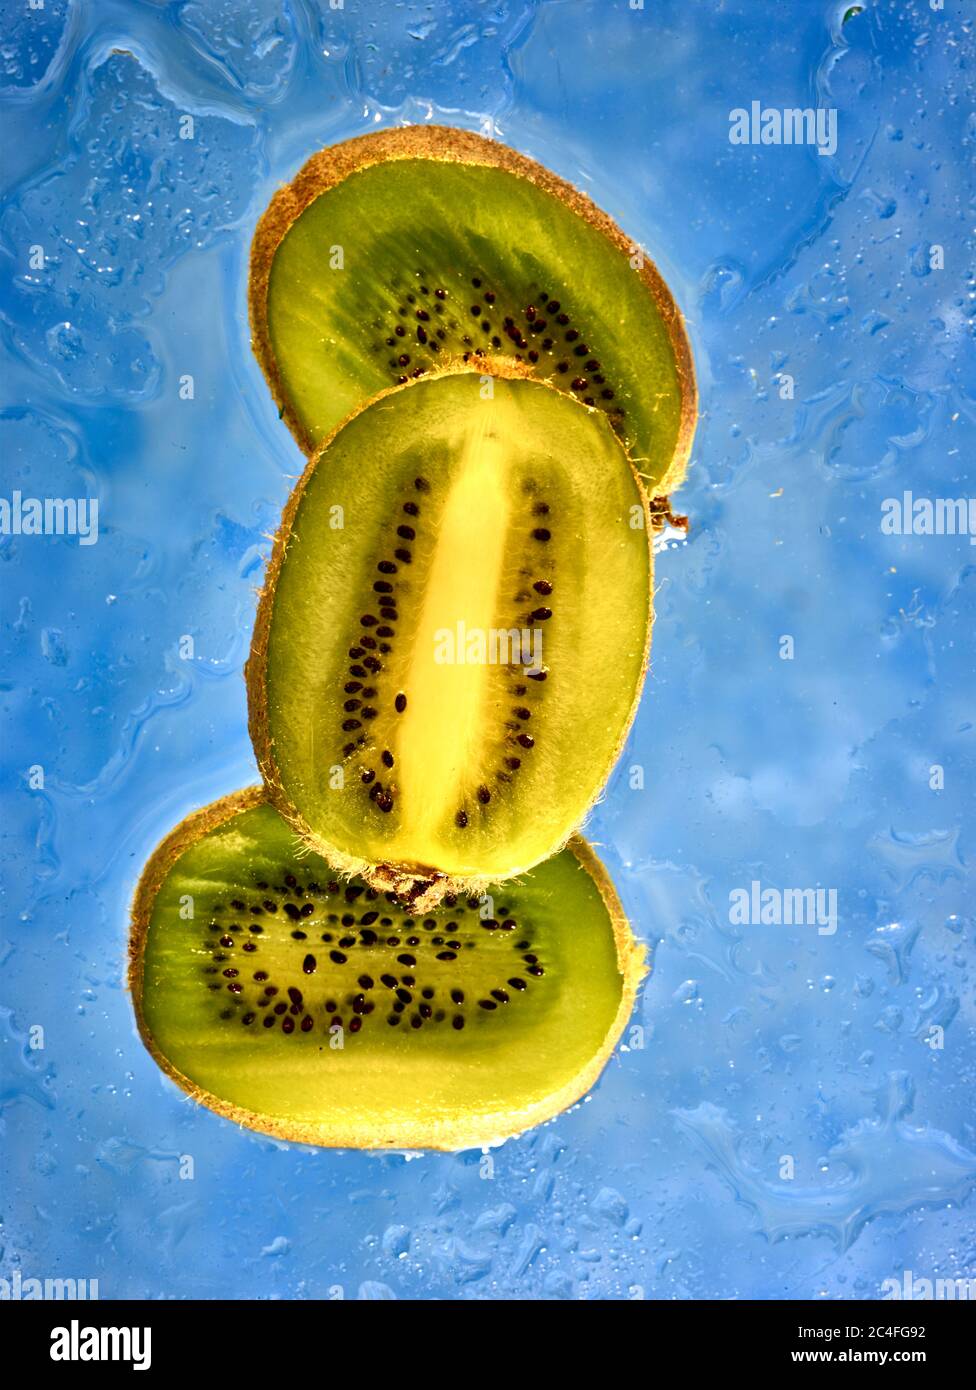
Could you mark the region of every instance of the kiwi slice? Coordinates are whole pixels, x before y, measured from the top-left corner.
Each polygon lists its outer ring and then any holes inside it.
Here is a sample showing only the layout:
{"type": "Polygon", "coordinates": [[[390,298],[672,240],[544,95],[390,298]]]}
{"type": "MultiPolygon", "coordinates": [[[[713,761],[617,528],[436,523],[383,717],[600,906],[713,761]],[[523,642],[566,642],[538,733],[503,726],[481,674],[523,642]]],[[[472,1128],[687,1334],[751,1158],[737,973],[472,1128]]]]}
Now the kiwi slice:
{"type": "Polygon", "coordinates": [[[359,881],[338,882],[318,855],[298,852],[290,829],[255,788],[228,797],[190,816],[155,850],[138,888],[134,904],[130,980],[141,1035],[158,1064],[195,1099],[239,1123],[283,1138],[328,1146],[456,1149],[494,1143],[549,1118],[580,1098],[598,1077],[628,1019],[645,962],[605,872],[587,845],[578,840],[521,882],[488,898],[453,901],[422,917],[359,881]]]}
{"type": "Polygon", "coordinates": [[[469,891],[523,872],[558,849],[580,822],[608,776],[636,706],[646,664],[651,620],[651,545],[646,500],[635,473],[604,415],[533,379],[485,377],[462,371],[431,376],[384,394],[342,426],[308,467],[285,509],[260,603],[248,671],[252,739],[272,800],[281,812],[335,867],[431,905],[445,890],[469,891]]]}
{"type": "Polygon", "coordinates": [[[370,134],[319,152],[273,200],[257,227],[252,250],[249,292],[253,345],[281,412],[305,452],[312,453],[345,417],[382,389],[457,360],[512,359],[606,414],[655,494],[666,494],[680,484],[688,460],[697,409],[693,363],[681,314],[654,264],[592,201],[530,159],[470,132],[435,126],[417,126],[370,134]]]}

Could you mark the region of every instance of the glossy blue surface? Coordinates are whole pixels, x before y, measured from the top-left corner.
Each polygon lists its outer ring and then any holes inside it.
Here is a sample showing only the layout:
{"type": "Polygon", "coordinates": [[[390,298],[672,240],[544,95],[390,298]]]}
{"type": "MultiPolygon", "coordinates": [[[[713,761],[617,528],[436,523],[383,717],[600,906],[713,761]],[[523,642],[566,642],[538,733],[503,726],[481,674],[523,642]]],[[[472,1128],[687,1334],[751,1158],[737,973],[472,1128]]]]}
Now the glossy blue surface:
{"type": "Polygon", "coordinates": [[[974,884],[976,550],[967,535],[887,535],[881,528],[885,498],[965,498],[976,494],[976,373],[974,369],[974,24],[970,5],[873,2],[843,24],[844,4],[694,0],[467,0],[438,4],[240,0],[177,4],[2,0],[0,107],[7,133],[0,237],[3,495],[99,498],[100,538],[2,536],[5,929],[1,954],[2,1275],[98,1278],[102,1297],[874,1298],[889,1277],[976,1278],[976,1026],[974,884]],[[137,1039],[124,982],[128,897],[155,842],[188,810],[254,779],[241,675],[268,536],[300,463],[248,348],[244,280],[250,231],[272,193],[315,148],[382,125],[431,119],[493,133],[585,188],[658,260],[690,322],[703,410],[689,480],[678,499],[693,528],[660,556],[652,677],[623,761],[589,827],[655,960],[629,1039],[586,1104],[493,1153],[409,1158],[301,1150],[244,1132],[189,1103],[159,1072],[137,1039]],[[751,105],[835,109],[837,147],[731,144],[729,112],[751,105]],[[762,887],[837,890],[837,930],[730,922],[730,892],[762,887]]]}

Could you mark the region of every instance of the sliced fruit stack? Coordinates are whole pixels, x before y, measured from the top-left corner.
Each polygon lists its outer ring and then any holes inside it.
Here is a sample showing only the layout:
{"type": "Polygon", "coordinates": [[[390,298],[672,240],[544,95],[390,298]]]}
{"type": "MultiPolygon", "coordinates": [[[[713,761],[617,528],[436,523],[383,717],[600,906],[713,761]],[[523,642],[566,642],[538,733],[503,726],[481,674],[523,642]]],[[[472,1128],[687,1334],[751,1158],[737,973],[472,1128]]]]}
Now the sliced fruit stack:
{"type": "Polygon", "coordinates": [[[575,832],[605,783],[632,721],[646,671],[652,619],[652,532],[687,464],[696,409],[691,356],[680,315],[654,266],[590,200],[515,152],[462,131],[421,127],[373,134],[315,155],[263,215],[254,239],[249,295],[255,349],[282,414],[309,458],[275,539],[247,669],[251,733],[264,783],[190,815],[154,852],[135,894],[130,979],[141,1034],[160,1066],[196,1099],[247,1126],[293,1140],[336,1146],[454,1149],[494,1143],[552,1116],[587,1092],[621,1036],[645,963],[603,867],[575,832]]]}

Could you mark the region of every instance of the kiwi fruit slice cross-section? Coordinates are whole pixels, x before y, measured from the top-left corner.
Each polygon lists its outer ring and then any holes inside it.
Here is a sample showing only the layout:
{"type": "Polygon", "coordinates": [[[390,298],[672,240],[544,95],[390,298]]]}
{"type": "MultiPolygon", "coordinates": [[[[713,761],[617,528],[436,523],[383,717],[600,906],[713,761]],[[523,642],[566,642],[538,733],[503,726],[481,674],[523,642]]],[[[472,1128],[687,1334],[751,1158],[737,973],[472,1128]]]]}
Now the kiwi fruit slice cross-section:
{"type": "Polygon", "coordinates": [[[579,840],[520,882],[483,899],[451,901],[430,915],[417,916],[360,881],[338,882],[318,855],[296,852],[295,835],[255,788],[226,798],[189,817],[155,850],[138,887],[134,904],[130,980],[141,1036],[161,1068],[195,1099],[237,1122],[285,1139],[336,1147],[457,1149],[496,1143],[558,1113],[579,1099],[597,1079],[630,1014],[645,964],[604,870],[587,846],[579,840]]]}
{"type": "Polygon", "coordinates": [[[279,190],[259,223],[252,248],[249,293],[253,345],[281,412],[305,452],[312,453],[344,418],[380,390],[453,362],[507,357],[605,413],[656,496],[679,486],[688,461],[697,408],[692,356],[681,315],[654,264],[592,201],[536,163],[504,146],[462,130],[420,125],[366,135],[314,154],[291,184],[279,190]]]}
{"type": "Polygon", "coordinates": [[[535,380],[481,376],[464,370],[425,378],[384,394],[343,425],[309,466],[286,507],[259,607],[248,671],[252,741],[273,803],[335,867],[429,905],[446,891],[473,891],[526,870],[557,850],[581,821],[609,774],[636,707],[646,665],[651,621],[651,540],[646,503],[639,481],[604,415],[535,380]]]}

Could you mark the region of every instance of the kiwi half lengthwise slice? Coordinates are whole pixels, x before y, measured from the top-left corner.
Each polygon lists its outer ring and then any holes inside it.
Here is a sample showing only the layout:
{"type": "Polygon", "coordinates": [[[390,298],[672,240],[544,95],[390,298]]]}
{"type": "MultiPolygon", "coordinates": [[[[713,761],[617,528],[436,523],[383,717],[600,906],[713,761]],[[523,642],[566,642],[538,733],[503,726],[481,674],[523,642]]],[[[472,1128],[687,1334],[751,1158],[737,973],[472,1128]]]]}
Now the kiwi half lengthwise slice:
{"type": "Polygon", "coordinates": [[[338,883],[319,856],[297,853],[293,832],[254,788],[226,798],[187,818],[157,849],[144,872],[134,903],[130,980],[142,1038],[160,1066],[195,1099],[243,1125],[290,1140],[337,1147],[458,1149],[498,1142],[554,1115],[580,1098],[595,1081],[625,1027],[645,965],[604,869],[579,839],[523,881],[482,902],[459,900],[419,918],[361,882],[338,883]]]}
{"type": "Polygon", "coordinates": [[[310,454],[364,401],[390,385],[471,356],[516,358],[534,373],[605,412],[655,495],[677,488],[687,465],[697,408],[692,359],[682,317],[655,266],[592,201],[533,161],[494,141],[454,128],[417,126],[369,134],[320,152],[274,198],[257,227],[252,250],[249,292],[253,345],[280,410],[302,447],[310,454]]]}
{"type": "Polygon", "coordinates": [[[280,811],[336,868],[431,905],[445,890],[471,891],[527,870],[558,849],[578,826],[609,774],[636,707],[647,659],[651,614],[651,548],[647,506],[638,478],[605,418],[537,380],[485,377],[462,371],[423,379],[383,395],[342,426],[308,468],[286,507],[262,594],[248,669],[251,735],[271,798],[280,811]]]}

